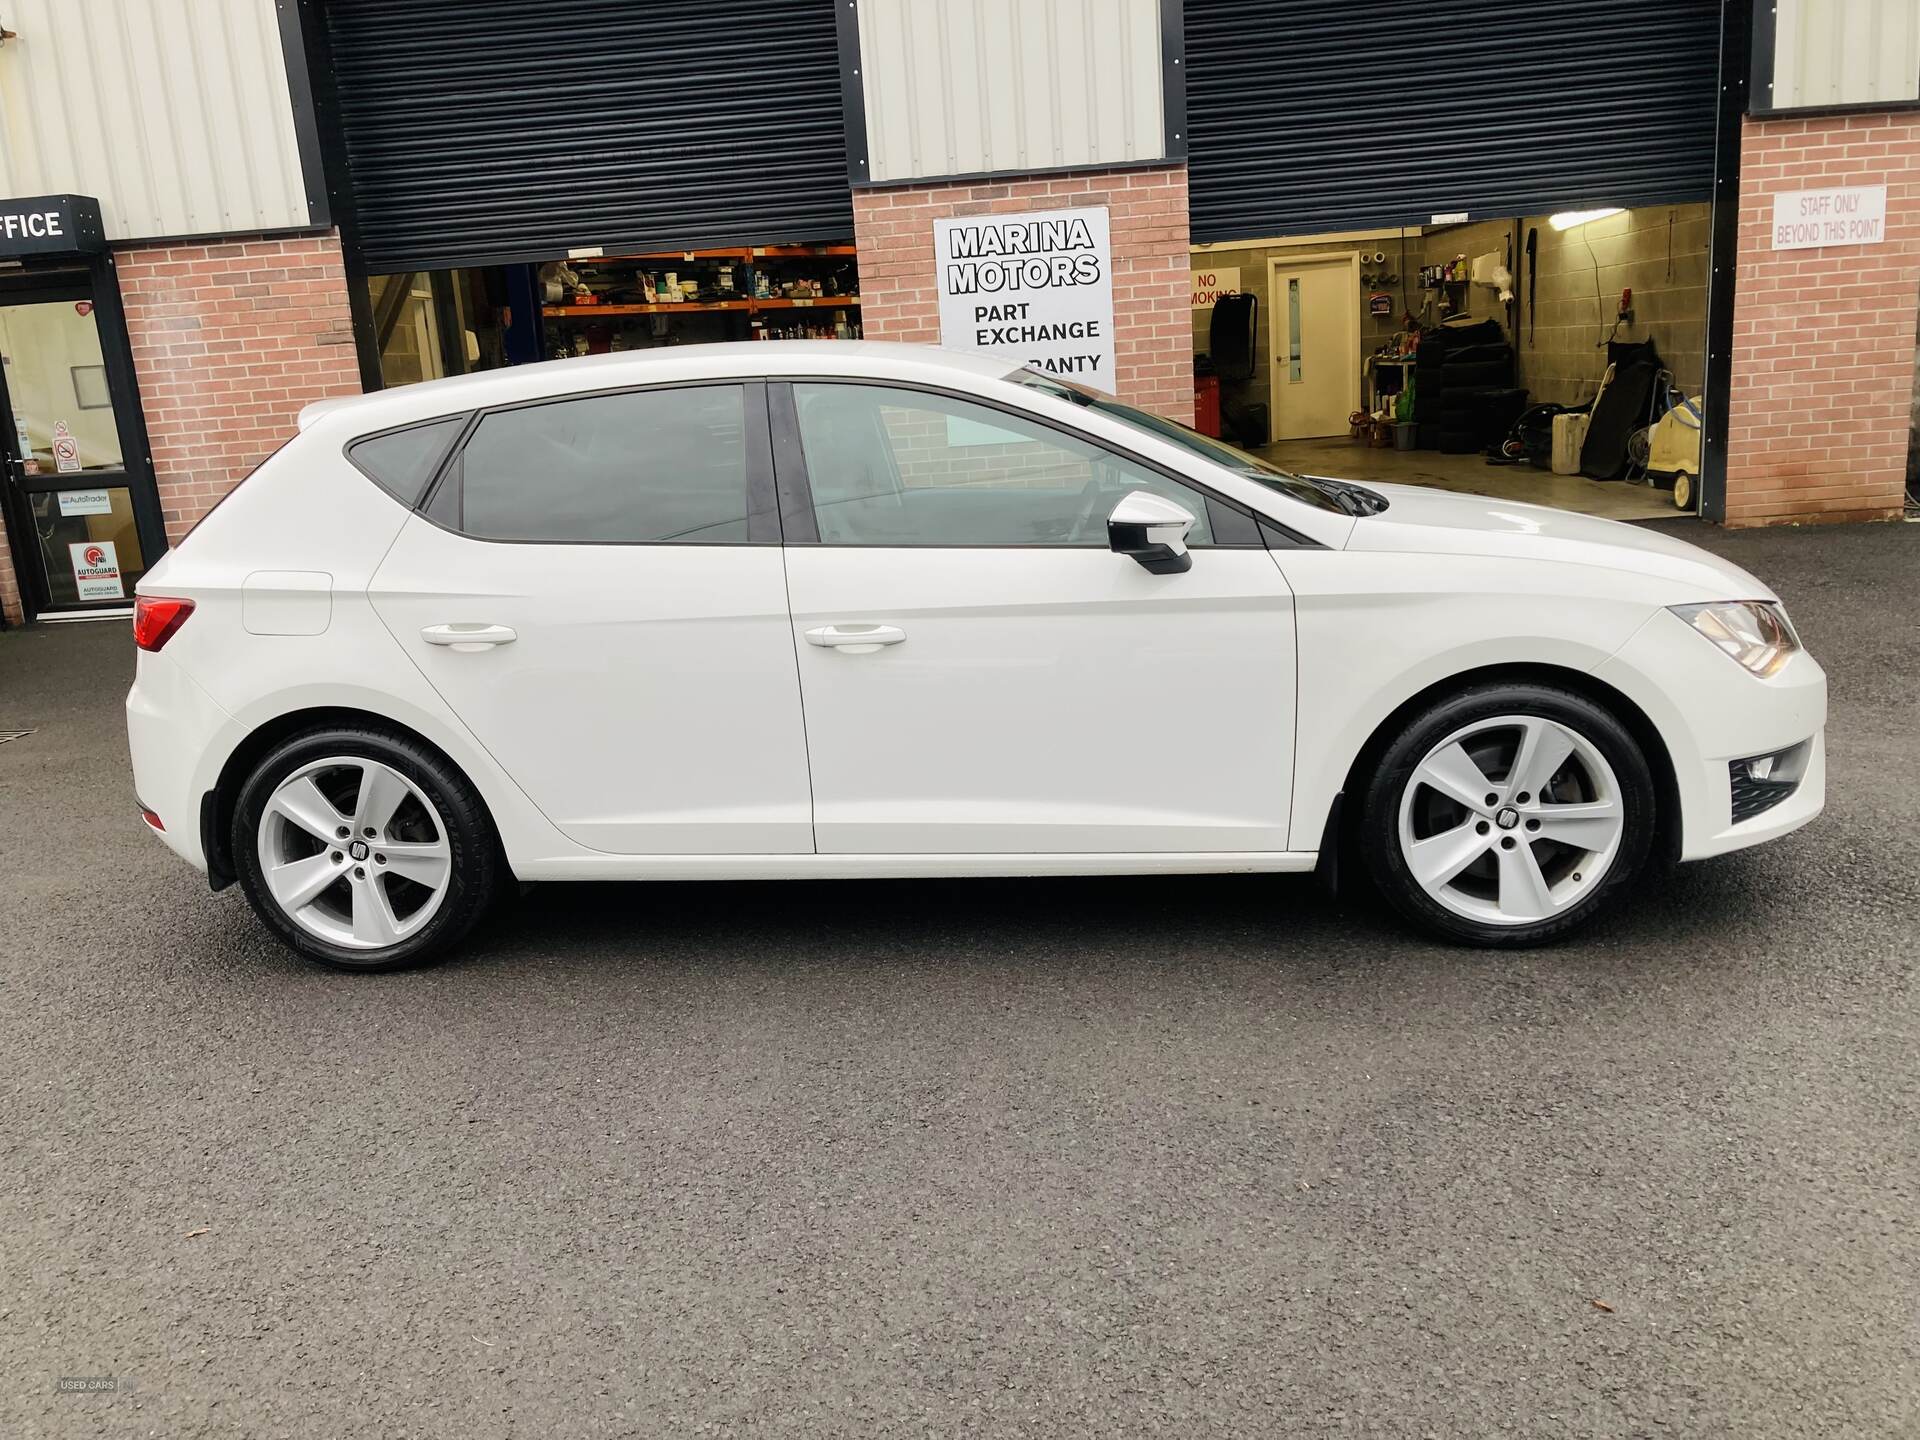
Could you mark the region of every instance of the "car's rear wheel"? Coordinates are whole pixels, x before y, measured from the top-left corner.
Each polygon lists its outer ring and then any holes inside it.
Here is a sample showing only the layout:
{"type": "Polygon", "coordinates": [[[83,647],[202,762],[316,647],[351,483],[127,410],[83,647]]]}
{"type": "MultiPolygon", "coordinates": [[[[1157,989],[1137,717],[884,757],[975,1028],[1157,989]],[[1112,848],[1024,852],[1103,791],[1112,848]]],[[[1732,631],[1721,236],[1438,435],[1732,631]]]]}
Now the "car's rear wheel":
{"type": "Polygon", "coordinates": [[[466,935],[490,902],[499,880],[498,847],[483,804],[471,784],[438,754],[409,739],[372,730],[333,727],[289,739],[262,759],[246,781],[236,806],[231,848],[243,887],[259,916],[301,954],[343,970],[380,971],[421,964],[439,956],[466,935]]]}
{"type": "Polygon", "coordinates": [[[1657,793],[1648,761],[1632,734],[1609,712],[1584,696],[1542,685],[1486,685],[1440,700],[1410,720],[1385,750],[1365,792],[1361,823],[1363,857],[1378,888],[1402,914],[1441,936],[1485,946],[1525,946],[1555,939],[1587,923],[1642,871],[1652,846],[1657,793]]]}

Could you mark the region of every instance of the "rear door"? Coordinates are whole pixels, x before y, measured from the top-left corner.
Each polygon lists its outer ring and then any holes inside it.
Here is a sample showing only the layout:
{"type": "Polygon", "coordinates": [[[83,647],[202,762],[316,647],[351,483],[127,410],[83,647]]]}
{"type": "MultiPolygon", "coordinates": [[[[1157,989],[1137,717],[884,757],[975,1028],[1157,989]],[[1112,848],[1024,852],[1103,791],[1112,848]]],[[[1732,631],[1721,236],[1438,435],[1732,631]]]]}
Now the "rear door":
{"type": "Polygon", "coordinates": [[[429,501],[405,526],[370,587],[375,609],[445,701],[562,832],[592,849],[627,854],[797,853],[813,849],[806,755],[773,487],[763,385],[727,383],[641,389],[559,399],[487,412],[472,426],[429,501]]]}
{"type": "Polygon", "coordinates": [[[1269,852],[1286,850],[1294,729],[1293,597],[1249,516],[1143,464],[1011,411],[932,391],[866,384],[797,382],[775,394],[794,637],[800,660],[819,852],[844,854],[1269,852]],[[1107,547],[1106,518],[1121,497],[1138,489],[1172,498],[1196,517],[1191,570],[1157,576],[1107,547]]]}

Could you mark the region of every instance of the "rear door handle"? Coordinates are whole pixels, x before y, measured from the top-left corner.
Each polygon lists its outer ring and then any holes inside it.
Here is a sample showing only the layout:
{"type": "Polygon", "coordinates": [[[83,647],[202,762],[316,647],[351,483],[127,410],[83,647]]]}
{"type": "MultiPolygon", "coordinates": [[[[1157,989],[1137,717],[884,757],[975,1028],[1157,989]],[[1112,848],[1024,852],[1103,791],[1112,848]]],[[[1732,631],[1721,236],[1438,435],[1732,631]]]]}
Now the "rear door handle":
{"type": "Polygon", "coordinates": [[[874,654],[883,647],[901,643],[906,639],[905,631],[893,626],[865,624],[839,624],[819,627],[804,632],[806,640],[812,645],[834,649],[846,654],[874,654]]]}
{"type": "Polygon", "coordinates": [[[513,629],[503,625],[454,623],[429,626],[421,630],[422,639],[428,644],[449,647],[458,652],[474,652],[513,642],[518,636],[513,629]]]}

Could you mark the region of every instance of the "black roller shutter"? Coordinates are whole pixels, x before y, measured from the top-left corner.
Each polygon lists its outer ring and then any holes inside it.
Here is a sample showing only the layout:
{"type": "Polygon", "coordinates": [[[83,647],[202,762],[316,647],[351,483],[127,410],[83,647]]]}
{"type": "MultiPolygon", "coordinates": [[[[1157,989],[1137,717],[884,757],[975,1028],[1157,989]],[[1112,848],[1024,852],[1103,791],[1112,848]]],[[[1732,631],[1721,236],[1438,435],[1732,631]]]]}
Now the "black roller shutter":
{"type": "Polygon", "coordinates": [[[1451,6],[1425,0],[1184,0],[1192,237],[1202,241],[1429,222],[1438,214],[1466,212],[1478,219],[1590,206],[1709,201],[1714,170],[1720,5],[1717,0],[1470,0],[1451,6]]]}
{"type": "Polygon", "coordinates": [[[834,0],[733,0],[707,7],[653,0],[577,0],[560,6],[516,0],[325,0],[340,128],[354,192],[364,264],[373,273],[553,258],[575,247],[658,249],[849,238],[852,230],[834,0]]]}

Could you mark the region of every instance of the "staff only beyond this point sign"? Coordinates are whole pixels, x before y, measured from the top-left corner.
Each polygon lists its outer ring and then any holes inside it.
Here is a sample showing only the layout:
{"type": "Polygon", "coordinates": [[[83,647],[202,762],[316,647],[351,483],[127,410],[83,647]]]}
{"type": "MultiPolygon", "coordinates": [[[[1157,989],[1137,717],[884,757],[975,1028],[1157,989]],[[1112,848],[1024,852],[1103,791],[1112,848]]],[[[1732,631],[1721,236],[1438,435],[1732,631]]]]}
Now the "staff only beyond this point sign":
{"type": "Polygon", "coordinates": [[[1113,350],[1112,266],[1108,208],[1086,207],[1065,210],[974,216],[934,222],[941,342],[944,348],[990,354],[1112,394],[1118,389],[1113,350]]]}
{"type": "Polygon", "coordinates": [[[1873,185],[1775,193],[1771,249],[1776,251],[1842,245],[1873,245],[1885,241],[1887,186],[1873,185]]]}

